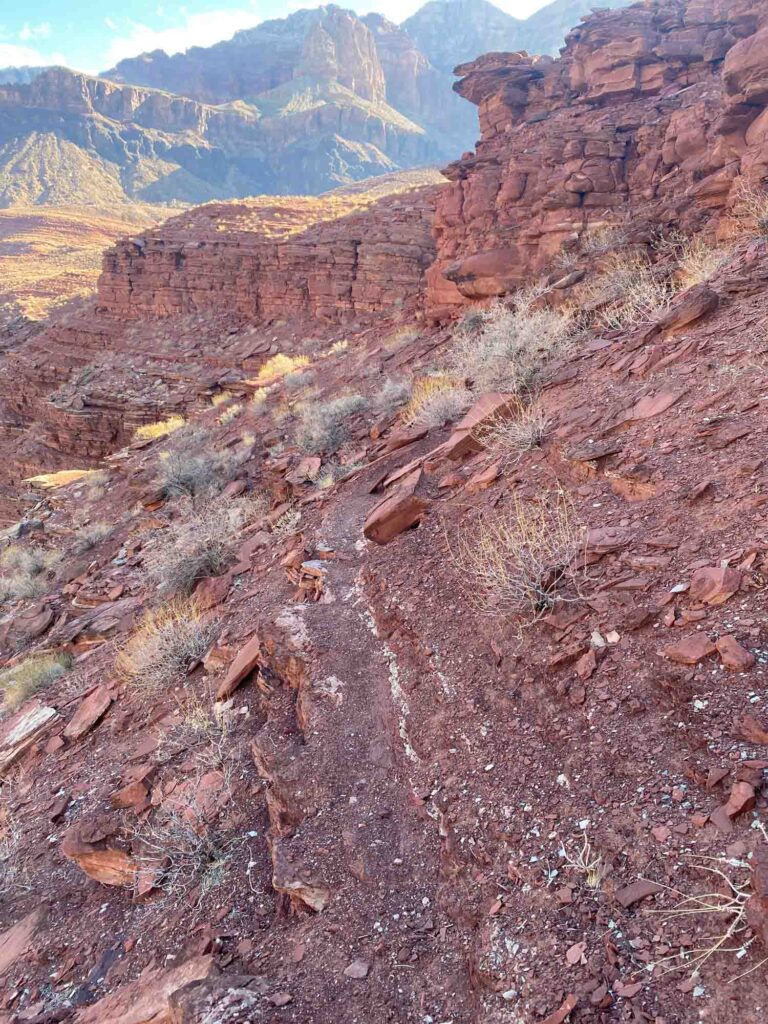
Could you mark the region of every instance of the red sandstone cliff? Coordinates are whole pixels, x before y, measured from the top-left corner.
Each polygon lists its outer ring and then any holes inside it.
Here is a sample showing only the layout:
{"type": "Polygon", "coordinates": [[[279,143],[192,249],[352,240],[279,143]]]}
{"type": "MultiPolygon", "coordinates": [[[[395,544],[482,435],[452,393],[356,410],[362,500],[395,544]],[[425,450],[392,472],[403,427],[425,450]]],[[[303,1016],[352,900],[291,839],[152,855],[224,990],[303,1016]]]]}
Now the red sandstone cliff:
{"type": "Polygon", "coordinates": [[[482,138],[476,150],[445,170],[452,183],[439,197],[435,226],[439,260],[430,273],[430,302],[435,306],[501,294],[548,268],[551,258],[593,223],[607,220],[628,225],[639,234],[648,226],[694,229],[707,224],[715,231],[734,197],[737,177],[760,182],[768,161],[764,105],[768,52],[765,24],[768,10],[763,2],[678,1],[640,4],[618,11],[596,13],[571,32],[561,59],[531,58],[521,54],[490,54],[458,68],[457,91],[479,107],[482,138]]]}

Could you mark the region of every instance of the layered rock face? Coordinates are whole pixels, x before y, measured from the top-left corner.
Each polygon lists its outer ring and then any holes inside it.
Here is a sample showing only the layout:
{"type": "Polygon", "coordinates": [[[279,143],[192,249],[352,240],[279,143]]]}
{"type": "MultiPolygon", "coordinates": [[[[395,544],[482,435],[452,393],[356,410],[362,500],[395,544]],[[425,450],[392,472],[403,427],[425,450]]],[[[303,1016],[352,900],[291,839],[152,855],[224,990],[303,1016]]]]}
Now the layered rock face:
{"type": "Polygon", "coordinates": [[[381,102],[385,97],[385,81],[373,38],[362,22],[353,13],[331,5],[311,10],[301,10],[285,19],[275,19],[236,33],[233,39],[207,47],[194,47],[185,52],[170,56],[161,50],[124,60],[103,75],[108,79],[182,93],[205,103],[220,104],[238,99],[253,101],[262,94],[306,75],[332,77],[364,99],[381,102]]]}
{"type": "Polygon", "coordinates": [[[430,301],[434,307],[501,294],[548,268],[564,244],[574,243],[589,225],[607,221],[628,225],[638,235],[648,224],[695,229],[711,221],[713,229],[737,198],[739,176],[755,183],[763,178],[768,157],[765,141],[765,78],[768,71],[764,2],[653,2],[614,12],[598,12],[570,34],[562,59],[532,58],[522,54],[490,54],[460,68],[456,91],[479,107],[482,138],[475,153],[451,165],[446,172],[453,184],[440,195],[435,225],[439,262],[430,272],[430,301]]]}
{"type": "Polygon", "coordinates": [[[283,205],[255,199],[236,204],[209,205],[176,218],[136,239],[122,241],[106,253],[97,298],[99,312],[124,320],[192,313],[235,313],[250,320],[271,320],[298,315],[337,323],[385,309],[415,307],[423,300],[424,272],[435,256],[431,228],[437,186],[423,183],[437,176],[415,172],[382,181],[375,193],[337,192],[315,200],[297,198],[283,205]]]}

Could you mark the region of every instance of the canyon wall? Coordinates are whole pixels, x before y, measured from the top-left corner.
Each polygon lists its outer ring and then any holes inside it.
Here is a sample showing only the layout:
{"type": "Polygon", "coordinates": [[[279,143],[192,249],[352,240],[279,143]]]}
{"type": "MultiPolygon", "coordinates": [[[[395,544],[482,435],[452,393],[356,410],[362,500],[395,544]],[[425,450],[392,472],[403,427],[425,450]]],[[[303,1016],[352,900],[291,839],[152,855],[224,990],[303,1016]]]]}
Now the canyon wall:
{"type": "Polygon", "coordinates": [[[733,207],[739,177],[759,184],[768,164],[766,101],[768,68],[768,32],[763,28],[768,10],[764,3],[717,0],[675,1],[595,13],[570,33],[561,59],[513,54],[489,54],[458,68],[456,91],[479,107],[482,138],[476,150],[446,168],[452,184],[439,196],[435,224],[438,260],[430,272],[429,302],[434,309],[504,293],[551,267],[552,257],[594,223],[622,223],[640,238],[652,228],[717,229],[722,212],[733,207]]]}
{"type": "MultiPolygon", "coordinates": [[[[249,320],[271,320],[287,317],[310,317],[329,322],[343,322],[365,314],[417,307],[423,301],[425,271],[436,255],[431,230],[434,203],[439,187],[419,183],[436,176],[417,172],[410,176],[396,176],[390,183],[396,191],[382,196],[343,190],[315,200],[298,198],[283,203],[259,200],[205,205],[137,238],[122,241],[106,253],[98,293],[98,312],[126,320],[191,313],[235,313],[249,320]]],[[[386,180],[378,186],[377,195],[388,188],[386,180]]]]}

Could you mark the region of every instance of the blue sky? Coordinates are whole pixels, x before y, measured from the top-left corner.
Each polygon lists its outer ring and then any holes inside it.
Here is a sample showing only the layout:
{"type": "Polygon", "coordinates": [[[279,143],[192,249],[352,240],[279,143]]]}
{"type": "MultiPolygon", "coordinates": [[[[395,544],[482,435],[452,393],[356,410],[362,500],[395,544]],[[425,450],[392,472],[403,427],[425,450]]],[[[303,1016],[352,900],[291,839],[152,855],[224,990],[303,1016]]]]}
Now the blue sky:
{"type": "MultiPolygon", "coordinates": [[[[194,45],[209,45],[268,18],[281,17],[302,7],[318,6],[310,1],[276,0],[189,0],[182,4],[157,0],[41,0],[0,0],[0,67],[14,65],[62,64],[92,73],[109,68],[122,58],[159,48],[175,53],[194,45]]],[[[416,10],[425,0],[353,0],[347,4],[337,0],[340,6],[347,6],[362,14],[375,9],[397,23],[416,10]]],[[[496,0],[497,5],[515,16],[525,17],[548,0],[496,0]]]]}

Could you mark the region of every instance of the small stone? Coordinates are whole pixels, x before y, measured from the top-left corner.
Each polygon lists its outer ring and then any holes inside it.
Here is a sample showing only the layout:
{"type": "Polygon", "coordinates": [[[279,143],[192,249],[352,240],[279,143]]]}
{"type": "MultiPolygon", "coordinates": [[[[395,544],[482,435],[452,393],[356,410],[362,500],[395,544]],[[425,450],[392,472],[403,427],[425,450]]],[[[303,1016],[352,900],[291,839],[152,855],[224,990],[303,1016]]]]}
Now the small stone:
{"type": "Polygon", "coordinates": [[[755,658],[753,654],[740,645],[734,635],[723,635],[715,643],[722,662],[726,668],[741,672],[747,671],[755,665],[755,658]]]}
{"type": "Polygon", "coordinates": [[[343,972],[344,976],[353,979],[360,980],[367,977],[371,966],[367,962],[360,960],[355,960],[346,967],[343,972]]]}

